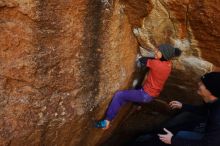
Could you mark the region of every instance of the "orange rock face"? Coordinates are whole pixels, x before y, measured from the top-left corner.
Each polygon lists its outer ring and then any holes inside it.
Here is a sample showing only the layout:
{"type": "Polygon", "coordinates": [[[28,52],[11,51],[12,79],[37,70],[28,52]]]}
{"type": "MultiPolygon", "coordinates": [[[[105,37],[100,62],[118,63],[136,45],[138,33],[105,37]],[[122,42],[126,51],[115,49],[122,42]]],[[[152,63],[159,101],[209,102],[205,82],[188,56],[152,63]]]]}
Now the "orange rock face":
{"type": "Polygon", "coordinates": [[[121,6],[118,1],[72,0],[63,1],[59,0],[55,1],[48,0],[44,1],[16,0],[0,1],[0,26],[1,30],[0,37],[1,54],[0,55],[0,122],[0,145],[24,146],[37,145],[67,145],[95,145],[101,135],[100,133],[97,138],[87,134],[94,130],[93,125],[95,119],[100,118],[116,90],[127,87],[132,78],[135,64],[134,62],[137,50],[137,45],[135,37],[131,34],[131,28],[127,18],[121,6]]]}
{"type": "Polygon", "coordinates": [[[215,65],[219,65],[220,61],[217,57],[213,57],[212,53],[217,55],[215,56],[220,56],[219,49],[220,48],[218,38],[219,40],[220,28],[219,29],[220,20],[219,9],[220,1],[215,0],[213,1],[208,1],[200,0],[202,1],[188,0],[183,1],[179,0],[171,1],[173,0],[170,1],[165,1],[169,10],[172,15],[173,13],[173,18],[178,20],[181,24],[181,29],[183,33],[182,35],[192,40],[192,35],[191,37],[190,33],[194,35],[195,39],[198,41],[198,46],[201,50],[201,54],[203,58],[215,64],[215,65]]]}
{"type": "MultiPolygon", "coordinates": [[[[121,121],[124,113],[116,121],[112,129],[108,132],[94,129],[94,120],[102,118],[114,92],[121,89],[126,89],[131,86],[135,69],[135,58],[137,54],[138,43],[133,33],[133,28],[140,28],[140,37],[145,46],[154,47],[162,43],[172,43],[184,51],[182,58],[174,63],[174,71],[162,96],[166,97],[183,95],[190,96],[195,88],[196,77],[189,83],[193,75],[197,76],[208,70],[209,62],[220,65],[219,56],[220,16],[219,12],[220,1],[166,0],[85,0],[1,0],[0,6],[0,128],[0,146],[30,146],[34,145],[59,146],[90,146],[97,145],[109,136],[121,121]]],[[[197,99],[182,99],[191,102],[197,99]]],[[[136,120],[130,119],[132,124],[136,120]]]]}
{"type": "MultiPolygon", "coordinates": [[[[123,145],[138,134],[143,133],[153,128],[158,126],[165,121],[172,115],[172,111],[168,108],[166,104],[173,99],[195,104],[201,103],[201,97],[198,96],[196,92],[197,88],[197,83],[199,80],[199,76],[210,70],[211,63],[220,67],[219,56],[220,56],[219,49],[218,35],[220,34],[219,27],[219,19],[220,15],[218,14],[219,8],[219,1],[211,1],[177,0],[151,0],[152,8],[144,18],[142,26],[134,30],[138,30],[137,38],[142,47],[152,48],[156,47],[162,43],[170,43],[183,50],[182,57],[175,61],[173,61],[174,66],[172,74],[169,79],[161,96],[161,100],[145,105],[140,112],[129,113],[129,116],[112,135],[112,137],[103,143],[103,146],[123,145]]],[[[138,14],[132,9],[137,5],[135,3],[128,2],[128,8],[132,14],[138,14]]],[[[138,25],[134,25],[135,27],[139,27],[138,25]]]]}

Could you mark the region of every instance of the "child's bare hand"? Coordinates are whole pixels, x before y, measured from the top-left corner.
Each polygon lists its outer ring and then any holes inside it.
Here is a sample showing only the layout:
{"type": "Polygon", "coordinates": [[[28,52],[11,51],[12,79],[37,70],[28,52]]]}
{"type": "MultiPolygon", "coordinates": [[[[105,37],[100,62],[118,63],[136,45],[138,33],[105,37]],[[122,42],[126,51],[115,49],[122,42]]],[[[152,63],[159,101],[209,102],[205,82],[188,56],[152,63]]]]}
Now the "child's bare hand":
{"type": "Polygon", "coordinates": [[[178,101],[171,101],[169,104],[170,108],[173,109],[181,109],[182,107],[182,103],[178,101]]]}
{"type": "Polygon", "coordinates": [[[134,35],[137,36],[139,35],[139,28],[134,28],[133,31],[134,35]]]}

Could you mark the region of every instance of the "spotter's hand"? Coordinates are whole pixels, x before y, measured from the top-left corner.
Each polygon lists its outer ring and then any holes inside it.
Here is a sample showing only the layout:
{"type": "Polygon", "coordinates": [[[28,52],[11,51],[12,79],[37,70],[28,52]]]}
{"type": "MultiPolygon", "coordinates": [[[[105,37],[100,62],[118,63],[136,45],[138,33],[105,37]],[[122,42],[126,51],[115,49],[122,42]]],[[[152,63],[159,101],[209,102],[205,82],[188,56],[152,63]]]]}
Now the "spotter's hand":
{"type": "Polygon", "coordinates": [[[165,128],[164,127],[164,131],[168,134],[158,134],[160,140],[166,144],[171,144],[171,140],[173,136],[173,134],[165,128]]]}

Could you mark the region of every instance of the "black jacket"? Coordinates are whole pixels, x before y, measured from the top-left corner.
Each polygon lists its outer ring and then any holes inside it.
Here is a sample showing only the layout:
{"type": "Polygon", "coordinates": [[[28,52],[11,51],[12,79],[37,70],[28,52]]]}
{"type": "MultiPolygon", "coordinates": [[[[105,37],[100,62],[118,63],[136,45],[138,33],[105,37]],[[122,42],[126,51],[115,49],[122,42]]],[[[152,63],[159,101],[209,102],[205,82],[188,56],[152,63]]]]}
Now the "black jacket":
{"type": "Polygon", "coordinates": [[[183,110],[185,110],[198,113],[208,112],[208,117],[205,132],[204,137],[200,140],[190,140],[186,139],[178,138],[174,136],[172,139],[171,145],[178,146],[219,146],[220,144],[220,100],[217,100],[216,102],[204,104],[203,106],[197,106],[183,105],[183,110]]]}

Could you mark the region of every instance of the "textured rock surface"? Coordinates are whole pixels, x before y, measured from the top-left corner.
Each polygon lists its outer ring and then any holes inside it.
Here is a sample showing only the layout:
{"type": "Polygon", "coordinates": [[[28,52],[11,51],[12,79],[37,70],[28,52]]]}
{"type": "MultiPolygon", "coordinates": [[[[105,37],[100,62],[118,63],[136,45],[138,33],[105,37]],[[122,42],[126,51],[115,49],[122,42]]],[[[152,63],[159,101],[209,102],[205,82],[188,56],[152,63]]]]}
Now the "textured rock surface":
{"type": "MultiPolygon", "coordinates": [[[[145,105],[143,109],[139,112],[131,112],[130,115],[112,135],[113,136],[101,145],[106,146],[111,146],[116,144],[122,145],[138,133],[145,132],[159,125],[164,121],[166,121],[172,114],[172,110],[171,112],[165,103],[174,99],[182,101],[196,104],[201,101],[196,92],[197,86],[197,82],[200,76],[211,69],[212,64],[219,66],[220,64],[219,60],[220,52],[218,39],[220,34],[219,27],[220,22],[219,21],[220,15],[218,14],[220,3],[219,1],[207,1],[203,0],[199,1],[189,0],[153,0],[151,2],[152,6],[150,11],[143,21],[142,26],[138,29],[139,33],[137,35],[138,41],[143,47],[150,48],[156,47],[162,43],[170,43],[177,47],[181,48],[184,52],[181,58],[176,61],[173,61],[174,66],[172,74],[167,83],[164,91],[161,95],[161,99],[165,101],[165,102],[157,101],[150,104],[145,105]]],[[[132,16],[134,10],[130,8],[139,7],[137,3],[130,3],[129,9],[127,8],[130,13],[126,13],[132,16]]],[[[130,23],[135,27],[140,27],[134,23],[130,23]]],[[[144,56],[145,52],[142,49],[141,52],[144,56]]]]}
{"type": "MultiPolygon", "coordinates": [[[[139,28],[138,41],[146,47],[154,47],[162,43],[171,43],[185,51],[179,61],[174,61],[174,70],[161,97],[166,101],[174,98],[190,102],[198,103],[198,98],[194,92],[199,75],[210,69],[210,63],[220,65],[219,56],[220,14],[218,13],[220,4],[218,0],[209,1],[201,0],[138,0],[92,0],[0,0],[0,101],[0,145],[21,146],[39,145],[54,146],[89,146],[96,145],[110,136],[123,117],[123,112],[114,123],[114,127],[110,131],[104,132],[93,128],[93,121],[102,117],[115,90],[128,88],[132,83],[138,44],[132,32],[132,28],[139,28]]],[[[131,116],[128,123],[120,128],[118,133],[128,133],[150,128],[146,122],[156,121],[159,123],[170,115],[162,112],[160,116],[156,114],[143,119],[142,123],[133,125],[137,117],[131,116]]],[[[164,107],[157,103],[153,103],[147,110],[157,107],[164,107]]]]}
{"type": "Polygon", "coordinates": [[[127,87],[132,78],[137,45],[136,40],[132,33],[130,25],[121,5],[116,1],[76,0],[58,0],[54,1],[50,0],[11,0],[7,1],[0,0],[0,27],[1,28],[0,39],[1,52],[0,59],[0,145],[24,146],[37,145],[57,146],[66,145],[94,145],[102,134],[98,132],[97,137],[87,134],[94,130],[93,125],[94,120],[101,117],[110,100],[113,93],[117,90],[127,87]]]}

